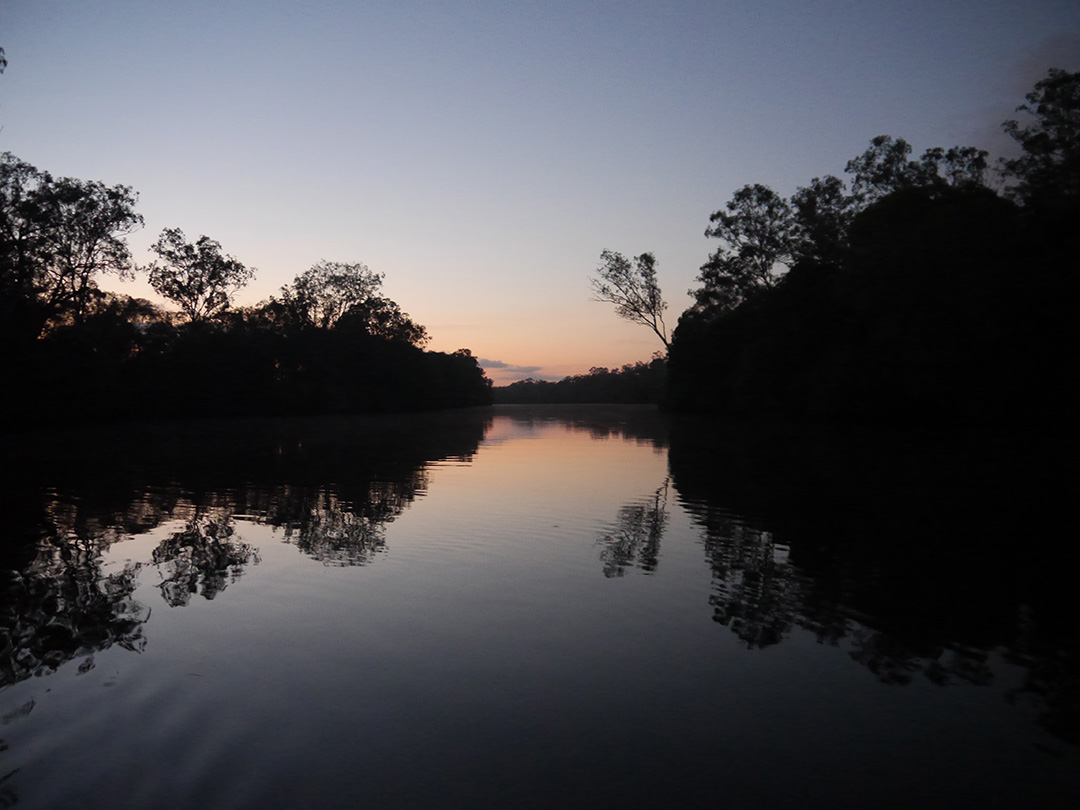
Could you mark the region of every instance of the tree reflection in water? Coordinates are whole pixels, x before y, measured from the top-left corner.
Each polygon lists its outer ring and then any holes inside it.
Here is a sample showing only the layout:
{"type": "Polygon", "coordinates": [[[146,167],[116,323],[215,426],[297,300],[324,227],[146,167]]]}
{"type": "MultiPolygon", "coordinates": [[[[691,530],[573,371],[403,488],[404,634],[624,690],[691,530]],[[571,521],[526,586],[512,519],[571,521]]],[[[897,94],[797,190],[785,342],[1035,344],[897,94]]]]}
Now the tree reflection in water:
{"type": "MultiPolygon", "coordinates": [[[[937,685],[994,683],[1004,662],[1024,668],[1022,685],[1010,692],[1010,701],[1030,704],[1045,727],[1064,740],[1080,745],[1080,680],[1070,581],[1063,567],[1048,570],[1036,544],[1025,543],[1034,525],[1064,528],[1061,509],[1069,500],[1061,481],[1030,461],[1041,457],[1042,445],[976,434],[962,437],[800,429],[783,426],[718,425],[713,421],[676,417],[667,431],[628,418],[616,422],[621,437],[669,447],[669,476],[652,497],[624,505],[598,541],[604,577],[622,577],[635,568],[655,572],[668,519],[668,482],[697,529],[713,581],[709,602],[715,622],[728,628],[749,650],[778,645],[800,628],[845,653],[885,685],[904,686],[920,679],[937,685]]],[[[595,429],[585,419],[573,418],[573,427],[595,429]]]]}
{"type": "Polygon", "coordinates": [[[258,551],[238,534],[236,514],[277,527],[302,553],[327,565],[359,565],[371,562],[385,546],[385,524],[399,516],[428,485],[426,463],[441,458],[472,458],[492,418],[484,409],[422,416],[330,417],[314,420],[230,420],[174,423],[165,431],[155,424],[108,426],[5,437],[2,469],[20,470],[20,476],[0,490],[0,509],[10,541],[0,545],[0,570],[13,571],[0,582],[0,687],[54,671],[68,661],[85,656],[81,669],[92,668],[94,653],[116,646],[139,652],[147,644],[142,630],[151,610],[133,597],[140,577],[147,569],[159,574],[158,590],[168,606],[186,606],[196,594],[212,600],[259,560],[258,551]],[[180,530],[169,532],[145,560],[127,563],[118,570],[104,567],[102,555],[115,544],[172,521],[184,521],[180,530]]]}
{"type": "Polygon", "coordinates": [[[919,678],[938,685],[962,683],[980,686],[993,683],[1003,661],[1026,668],[1023,683],[1009,699],[1031,702],[1045,727],[1065,740],[1080,743],[1080,674],[1069,576],[1063,568],[1046,566],[1044,536],[1055,542],[1068,524],[1061,507],[1069,501],[1063,480],[1045,460],[1046,442],[977,433],[942,436],[800,429],[783,426],[720,425],[687,419],[675,422],[669,437],[669,471],[680,501],[699,528],[714,587],[710,601],[716,621],[728,627],[751,649],[781,642],[797,627],[812,632],[820,642],[837,646],[886,685],[906,685],[919,678]]]}
{"type": "Polygon", "coordinates": [[[353,510],[352,504],[341,502],[334,493],[321,489],[312,497],[301,502],[307,508],[299,521],[284,524],[284,535],[286,540],[295,544],[299,550],[325,565],[336,566],[359,566],[371,562],[377,554],[385,549],[385,521],[366,516],[353,510]]]}
{"type": "Polygon", "coordinates": [[[627,504],[621,507],[611,530],[602,535],[598,542],[603,547],[600,554],[604,577],[623,577],[627,569],[636,566],[648,573],[656,570],[659,559],[660,543],[669,519],[667,505],[670,483],[666,478],[664,482],[647,500],[627,504]]]}
{"type": "Polygon", "coordinates": [[[246,566],[259,563],[258,551],[238,534],[234,514],[255,513],[258,521],[283,528],[285,538],[305,554],[329,566],[363,565],[385,548],[385,525],[402,513],[428,483],[425,470],[421,467],[398,479],[353,482],[341,488],[276,486],[193,495],[171,488],[125,492],[124,502],[96,502],[91,499],[48,497],[33,523],[44,528],[31,562],[9,575],[0,610],[0,687],[54,671],[67,662],[86,655],[81,670],[92,668],[94,653],[116,646],[137,652],[144,648],[143,626],[151,611],[133,597],[141,571],[152,566],[159,572],[161,596],[170,607],[186,606],[196,594],[210,601],[242,576],[246,566]],[[119,571],[105,572],[101,555],[116,543],[177,518],[184,521],[182,529],[169,533],[152,551],[150,560],[126,563],[119,571]]]}
{"type": "Polygon", "coordinates": [[[714,591],[709,600],[715,621],[730,628],[749,648],[764,647],[780,642],[796,623],[802,604],[803,584],[789,561],[787,547],[777,544],[770,532],[748,526],[731,518],[711,521],[703,539],[706,557],[712,570],[714,591]]]}
{"type": "Polygon", "coordinates": [[[151,612],[133,597],[140,565],[126,564],[121,570],[106,574],[101,568],[101,551],[115,538],[111,530],[90,530],[87,523],[78,522],[80,532],[58,526],[39,542],[35,559],[22,571],[11,574],[3,600],[3,611],[0,615],[0,688],[31,677],[51,673],[69,661],[86,655],[79,672],[93,668],[93,653],[115,646],[138,652],[144,648],[143,626],[151,612]]]}
{"type": "Polygon", "coordinates": [[[329,488],[275,487],[249,492],[226,492],[200,496],[197,504],[177,492],[153,490],[127,494],[128,503],[104,508],[76,500],[49,499],[37,523],[46,526],[31,563],[9,576],[0,613],[0,687],[54,671],[68,661],[87,655],[83,669],[93,667],[93,653],[115,646],[140,652],[146,643],[142,628],[151,611],[133,597],[141,570],[153,565],[161,575],[157,587],[169,607],[187,606],[196,594],[210,601],[242,576],[246,566],[259,563],[258,551],[239,536],[233,515],[258,509],[259,521],[284,528],[284,537],[306,555],[327,565],[363,565],[385,548],[385,525],[403,512],[428,482],[422,468],[404,480],[371,482],[346,488],[346,497],[329,488]],[[102,554],[117,542],[176,518],[184,521],[183,528],[167,535],[152,552],[150,560],[125,564],[120,571],[103,571],[102,554]]]}
{"type": "Polygon", "coordinates": [[[264,522],[283,528],[285,540],[294,544],[305,554],[327,566],[353,566],[369,564],[386,547],[385,534],[387,524],[401,515],[422,491],[426,490],[428,481],[426,468],[420,467],[396,480],[377,480],[353,483],[346,487],[283,488],[254,495],[247,505],[248,509],[265,516],[264,522]]]}
{"type": "Polygon", "coordinates": [[[159,588],[166,603],[172,607],[188,605],[191,597],[197,593],[207,600],[211,600],[230,583],[239,579],[246,564],[259,562],[257,550],[237,536],[231,514],[214,517],[197,515],[189,520],[182,531],[171,534],[152,551],[152,562],[159,567],[162,578],[159,588]]]}
{"type": "MultiPolygon", "coordinates": [[[[670,432],[660,417],[591,420],[585,412],[568,421],[574,429],[669,448],[669,476],[648,496],[623,505],[597,540],[604,577],[656,571],[673,512],[671,491],[693,525],[713,582],[707,605],[714,619],[752,650],[779,644],[800,628],[844,652],[883,683],[990,684],[1002,659],[1024,668],[1024,679],[1010,699],[1032,705],[1046,727],[1065,739],[1080,743],[1080,686],[1066,566],[1047,566],[1027,521],[1069,501],[1049,482],[1031,479],[1032,464],[986,460],[970,453],[862,440],[852,446],[829,437],[769,435],[675,421],[670,432]]],[[[257,550],[242,540],[234,514],[280,528],[285,539],[311,559],[330,566],[370,565],[386,549],[386,527],[428,488],[427,460],[472,456],[491,418],[472,416],[460,423],[434,423],[429,434],[405,419],[392,431],[361,421],[336,422],[320,443],[274,430],[256,431],[239,444],[234,424],[216,444],[182,440],[169,445],[88,450],[82,468],[58,454],[39,472],[27,466],[39,451],[34,445],[16,467],[30,472],[6,494],[7,525],[31,542],[5,557],[8,576],[0,610],[0,688],[80,659],[90,669],[95,652],[113,647],[141,651],[149,609],[133,597],[143,570],[159,572],[161,597],[171,606],[187,605],[196,594],[211,600],[259,560],[257,550]],[[168,521],[183,521],[142,561],[104,569],[101,553],[120,540],[148,531],[168,521]]],[[[556,413],[528,412],[529,421],[556,420],[556,413]]]]}

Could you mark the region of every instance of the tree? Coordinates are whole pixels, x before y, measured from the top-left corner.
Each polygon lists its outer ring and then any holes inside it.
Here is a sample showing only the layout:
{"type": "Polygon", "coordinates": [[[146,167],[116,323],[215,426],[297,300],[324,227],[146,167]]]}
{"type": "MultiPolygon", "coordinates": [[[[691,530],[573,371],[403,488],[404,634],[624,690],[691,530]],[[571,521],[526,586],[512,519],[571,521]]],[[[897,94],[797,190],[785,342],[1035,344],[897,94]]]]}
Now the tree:
{"type": "Polygon", "coordinates": [[[355,307],[365,304],[379,292],[384,276],[371,270],[362,263],[345,263],[322,260],[295,278],[294,283],[281,289],[282,300],[292,315],[304,324],[319,328],[328,329],[334,327],[343,316],[355,307]]]}
{"type": "Polygon", "coordinates": [[[920,160],[924,182],[930,185],[954,188],[976,188],[985,186],[988,152],[969,146],[965,147],[955,146],[947,150],[937,147],[926,150],[920,160]]]}
{"type": "Polygon", "coordinates": [[[1026,203],[1055,201],[1075,205],[1080,201],[1080,71],[1072,73],[1059,69],[1050,69],[1046,78],[1036,83],[1034,90],[1026,96],[1027,103],[1017,107],[1017,111],[1026,113],[1036,120],[1024,127],[1016,120],[1004,121],[1003,128],[1024,150],[1020,157],[1002,161],[1003,173],[1019,181],[1011,193],[1026,203]]]}
{"type": "Polygon", "coordinates": [[[84,316],[92,299],[98,292],[96,276],[101,273],[113,273],[124,277],[132,274],[131,252],[123,238],[143,225],[143,218],[133,212],[137,197],[126,185],[109,187],[99,182],[65,178],[53,179],[47,175],[48,180],[41,189],[41,212],[47,225],[41,234],[49,262],[46,268],[55,301],[67,306],[76,322],[84,316]]]}
{"type": "Polygon", "coordinates": [[[255,268],[248,268],[232,256],[222,255],[220,243],[204,235],[199,237],[194,243],[189,243],[180,228],[163,229],[158,241],[150,248],[163,260],[164,264],[153,263],[148,267],[150,284],[156,292],[178,305],[191,322],[201,322],[219,315],[229,307],[233,295],[254,277],[255,268]]]}
{"type": "Polygon", "coordinates": [[[663,300],[656,276],[656,260],[652,253],[644,253],[633,258],[632,262],[619,253],[605,249],[601,254],[601,263],[597,270],[598,276],[589,278],[594,294],[594,300],[615,304],[617,315],[631,322],[645,325],[659,337],[666,349],[670,346],[662,313],[668,306],[663,300]]]}
{"type": "Polygon", "coordinates": [[[925,176],[923,167],[909,158],[913,148],[905,139],[880,134],[871,140],[871,146],[861,155],[849,161],[845,167],[845,172],[852,175],[852,194],[860,207],[865,207],[900,189],[921,185],[925,176]]]}
{"type": "Polygon", "coordinates": [[[95,298],[101,294],[96,279],[102,273],[128,274],[132,271],[131,254],[123,238],[142,225],[142,217],[134,212],[137,196],[130,187],[68,178],[55,178],[9,153],[0,154],[0,312],[5,322],[5,331],[35,338],[46,324],[82,320],[95,298]]]}
{"type": "Polygon", "coordinates": [[[855,212],[855,201],[847,192],[844,181],[832,175],[828,175],[823,178],[814,177],[808,187],[801,187],[792,195],[791,202],[798,231],[798,251],[799,257],[821,262],[836,261],[847,242],[847,231],[855,212]]]}
{"type": "Polygon", "coordinates": [[[295,278],[294,282],[281,288],[280,297],[272,299],[265,309],[268,315],[286,325],[320,329],[358,332],[386,340],[402,341],[421,348],[429,339],[426,329],[412,320],[395,302],[379,293],[384,276],[361,263],[332,262],[323,260],[295,278]]]}
{"type": "Polygon", "coordinates": [[[722,243],[702,267],[698,278],[703,287],[691,292],[697,300],[697,309],[732,309],[760,289],[772,287],[786,269],[794,263],[798,242],[797,224],[790,205],[772,189],[760,184],[745,186],[737,191],[723,209],[714,212],[710,217],[711,226],[704,235],[721,239],[722,243]]]}
{"type": "Polygon", "coordinates": [[[913,148],[903,139],[881,134],[871,140],[871,145],[863,154],[848,162],[844,171],[853,175],[852,195],[859,208],[864,208],[897,191],[918,187],[942,188],[951,187],[982,187],[985,183],[987,152],[973,147],[953,147],[947,150],[937,147],[926,150],[918,161],[909,158],[913,148]]]}
{"type": "Polygon", "coordinates": [[[366,300],[351,307],[337,322],[336,328],[358,330],[380,339],[402,341],[418,347],[424,346],[430,339],[425,327],[415,322],[403,311],[397,303],[381,295],[374,295],[366,300]]]}

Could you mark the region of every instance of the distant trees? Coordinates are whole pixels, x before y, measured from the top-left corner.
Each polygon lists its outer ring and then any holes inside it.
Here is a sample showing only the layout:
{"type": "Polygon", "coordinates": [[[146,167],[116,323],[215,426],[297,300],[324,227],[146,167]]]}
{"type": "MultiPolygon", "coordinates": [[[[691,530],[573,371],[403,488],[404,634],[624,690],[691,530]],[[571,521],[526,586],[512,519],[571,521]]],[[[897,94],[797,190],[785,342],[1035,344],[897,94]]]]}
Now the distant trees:
{"type": "Polygon", "coordinates": [[[665,402],[667,387],[667,370],[665,360],[657,353],[651,361],[628,364],[616,369],[592,367],[587,374],[570,376],[558,381],[526,379],[493,390],[494,402],[502,404],[608,403],[661,404],[665,402]]]}
{"type": "Polygon", "coordinates": [[[620,253],[604,249],[601,254],[601,263],[597,270],[597,276],[589,278],[596,300],[615,304],[617,314],[628,321],[646,326],[660,338],[666,350],[669,344],[666,325],[663,319],[663,311],[667,308],[658,285],[656,273],[656,260],[652,253],[644,253],[629,260],[620,253]]]}
{"type": "Polygon", "coordinates": [[[151,249],[161,258],[162,263],[154,262],[148,267],[149,283],[157,293],[176,304],[192,323],[202,322],[218,316],[228,308],[234,294],[245,286],[254,276],[256,270],[244,266],[239,260],[222,253],[220,243],[204,235],[191,243],[179,228],[164,229],[151,249]]]}

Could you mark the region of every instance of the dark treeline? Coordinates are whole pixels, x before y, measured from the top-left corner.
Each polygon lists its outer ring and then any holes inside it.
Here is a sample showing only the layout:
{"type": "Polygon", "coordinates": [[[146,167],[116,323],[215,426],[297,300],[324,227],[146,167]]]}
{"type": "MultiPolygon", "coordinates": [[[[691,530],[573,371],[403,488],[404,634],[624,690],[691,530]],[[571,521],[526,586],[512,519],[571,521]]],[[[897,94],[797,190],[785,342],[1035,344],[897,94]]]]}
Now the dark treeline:
{"type": "Polygon", "coordinates": [[[677,409],[760,415],[877,420],[1069,418],[1078,401],[1069,380],[1076,344],[1077,257],[1080,238],[1080,74],[1052,69],[1020,108],[1029,123],[1006,122],[1005,128],[1023,150],[1019,157],[1000,162],[1003,191],[987,186],[987,152],[969,147],[929,149],[916,161],[907,142],[883,135],[846,167],[852,185],[832,176],[817,178],[786,201],[764,185],[746,186],[712,217],[708,234],[722,241],[700,273],[695,305],[682,316],[672,338],[669,355],[670,404],[677,409]]]}
{"type": "Polygon", "coordinates": [[[6,152],[0,156],[0,377],[4,382],[3,414],[7,421],[164,416],[325,413],[432,409],[490,403],[490,382],[467,349],[450,354],[424,351],[428,333],[380,291],[383,276],[358,263],[319,262],[268,300],[254,307],[234,308],[233,297],[255,274],[206,235],[190,242],[180,229],[165,229],[151,249],[159,258],[144,268],[135,266],[125,237],[143,224],[135,209],[137,197],[131,188],[52,176],[6,152]],[[129,277],[145,271],[153,288],[180,310],[170,313],[145,300],[108,293],[98,285],[103,276],[129,277]]]}
{"type": "Polygon", "coordinates": [[[9,419],[120,418],[152,416],[269,415],[399,411],[444,408],[488,403],[490,387],[471,354],[429,352],[408,343],[377,338],[360,331],[277,328],[240,318],[231,323],[209,325],[156,323],[149,328],[121,321],[88,322],[59,329],[28,345],[22,353],[5,359],[4,378],[11,387],[5,405],[9,419]]]}
{"type": "Polygon", "coordinates": [[[665,361],[661,358],[655,358],[648,363],[627,364],[617,370],[594,366],[587,374],[570,376],[558,381],[543,381],[530,378],[493,389],[494,402],[501,404],[533,404],[638,403],[662,404],[666,396],[667,370],[665,361]]]}

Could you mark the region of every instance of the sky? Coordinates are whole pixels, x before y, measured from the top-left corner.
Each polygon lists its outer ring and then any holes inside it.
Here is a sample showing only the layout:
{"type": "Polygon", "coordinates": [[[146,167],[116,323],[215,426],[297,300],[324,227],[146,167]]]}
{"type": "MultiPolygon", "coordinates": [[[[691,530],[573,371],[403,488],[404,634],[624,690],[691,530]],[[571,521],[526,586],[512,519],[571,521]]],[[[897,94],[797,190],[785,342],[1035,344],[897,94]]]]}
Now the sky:
{"type": "MultiPolygon", "coordinates": [[[[709,219],[743,184],[765,183],[786,197],[816,176],[837,174],[880,133],[906,138],[918,153],[932,146],[975,145],[1002,156],[1014,147],[999,128],[1049,67],[1080,70],[1080,4],[1073,0],[824,0],[422,1],[306,0],[0,0],[0,42],[10,63],[0,79],[0,149],[53,174],[134,187],[146,226],[128,239],[138,263],[154,258],[147,249],[167,226],[211,237],[258,274],[236,299],[244,306],[267,298],[319,260],[360,262],[385,275],[384,292],[430,332],[433,350],[471,349],[497,385],[526,377],[551,379],[648,359],[663,346],[647,328],[618,319],[612,305],[593,300],[589,282],[603,249],[656,255],[670,329],[690,302],[687,292],[715,244],[703,235],[709,219]]],[[[161,302],[143,280],[104,282],[105,288],[161,302]]]]}

